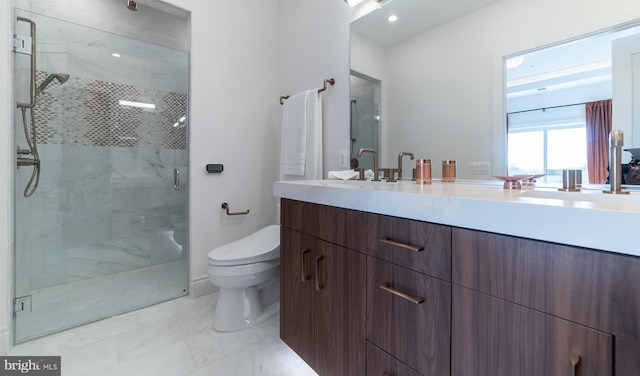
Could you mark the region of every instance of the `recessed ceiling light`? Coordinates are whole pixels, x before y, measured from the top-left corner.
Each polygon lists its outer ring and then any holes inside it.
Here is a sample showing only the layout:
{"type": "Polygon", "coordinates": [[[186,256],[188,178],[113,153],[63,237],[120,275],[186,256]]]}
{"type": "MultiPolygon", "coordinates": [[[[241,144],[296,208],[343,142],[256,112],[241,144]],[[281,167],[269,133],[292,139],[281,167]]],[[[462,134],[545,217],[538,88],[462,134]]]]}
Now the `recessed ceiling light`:
{"type": "Polygon", "coordinates": [[[523,64],[525,60],[525,56],[515,56],[517,57],[510,58],[506,60],[506,68],[509,69],[514,69],[518,67],[523,64]]]}
{"type": "Polygon", "coordinates": [[[121,57],[121,55],[117,53],[112,53],[112,56],[115,57],[121,57]]]}
{"type": "Polygon", "coordinates": [[[396,22],[398,19],[399,18],[395,15],[391,15],[386,19],[390,22],[396,22]]]}

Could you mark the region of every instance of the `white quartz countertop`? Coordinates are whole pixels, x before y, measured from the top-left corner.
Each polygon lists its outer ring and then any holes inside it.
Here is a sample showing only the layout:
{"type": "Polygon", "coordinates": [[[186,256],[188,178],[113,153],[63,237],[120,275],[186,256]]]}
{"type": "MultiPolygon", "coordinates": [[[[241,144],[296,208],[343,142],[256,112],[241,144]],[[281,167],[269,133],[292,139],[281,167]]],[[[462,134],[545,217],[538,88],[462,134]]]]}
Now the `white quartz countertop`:
{"type": "Polygon", "coordinates": [[[608,186],[586,186],[579,192],[560,192],[554,187],[538,187],[519,190],[504,190],[501,181],[467,181],[461,180],[448,184],[435,179],[431,185],[420,185],[407,181],[393,183],[349,180],[315,180],[311,181],[276,181],[273,187],[274,196],[284,198],[412,219],[459,227],[608,251],[636,256],[640,256],[640,239],[638,235],[640,223],[640,191],[633,191],[627,195],[614,195],[601,193],[608,186]]]}

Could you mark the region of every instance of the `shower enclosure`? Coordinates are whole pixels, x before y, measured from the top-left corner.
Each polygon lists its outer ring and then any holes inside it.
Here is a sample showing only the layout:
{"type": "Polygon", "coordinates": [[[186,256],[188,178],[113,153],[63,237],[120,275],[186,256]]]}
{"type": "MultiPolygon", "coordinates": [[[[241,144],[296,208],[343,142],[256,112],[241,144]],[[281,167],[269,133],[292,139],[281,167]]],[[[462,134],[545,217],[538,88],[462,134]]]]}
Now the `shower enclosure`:
{"type": "Polygon", "coordinates": [[[375,149],[380,157],[380,146],[379,142],[380,126],[380,87],[381,85],[379,81],[352,71],[350,81],[351,101],[350,116],[351,114],[350,127],[351,151],[351,168],[356,168],[373,169],[373,156],[367,153],[356,159],[357,152],[361,148],[375,149]]]}
{"type": "MultiPolygon", "coordinates": [[[[16,171],[15,176],[15,343],[20,342],[187,294],[188,280],[187,210],[188,206],[188,52],[112,33],[29,10],[15,8],[14,96],[17,102],[15,120],[16,171]]],[[[138,16],[147,8],[138,10],[138,16]]]]}

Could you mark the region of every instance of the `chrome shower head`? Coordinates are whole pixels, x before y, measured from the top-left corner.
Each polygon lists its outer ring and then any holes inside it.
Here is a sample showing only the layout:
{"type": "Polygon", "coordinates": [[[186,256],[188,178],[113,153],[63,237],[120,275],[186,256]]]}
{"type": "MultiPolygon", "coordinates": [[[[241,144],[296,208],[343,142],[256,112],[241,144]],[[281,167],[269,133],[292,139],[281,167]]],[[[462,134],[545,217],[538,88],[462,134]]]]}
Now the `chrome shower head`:
{"type": "Polygon", "coordinates": [[[55,79],[59,80],[58,81],[61,85],[65,83],[70,77],[70,75],[65,73],[58,73],[56,74],[51,74],[37,87],[36,92],[38,94],[45,90],[46,87],[55,79]]]}

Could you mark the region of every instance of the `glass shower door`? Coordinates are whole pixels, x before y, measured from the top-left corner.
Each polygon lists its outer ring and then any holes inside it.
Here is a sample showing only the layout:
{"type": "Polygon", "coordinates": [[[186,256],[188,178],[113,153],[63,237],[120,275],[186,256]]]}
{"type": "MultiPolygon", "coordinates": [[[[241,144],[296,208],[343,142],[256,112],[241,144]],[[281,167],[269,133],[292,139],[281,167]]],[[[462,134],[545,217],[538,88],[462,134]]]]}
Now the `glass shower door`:
{"type": "MultiPolygon", "coordinates": [[[[36,28],[35,105],[32,109],[16,108],[15,141],[20,157],[39,161],[40,175],[29,184],[36,162],[20,165],[16,171],[15,224],[15,295],[20,309],[15,316],[15,339],[20,342],[187,294],[188,286],[188,246],[187,242],[188,174],[188,53],[167,48],[17,9],[18,16],[34,21],[36,28]]],[[[18,102],[28,101],[30,93],[31,54],[18,51],[15,55],[15,96],[18,102]]],[[[29,22],[18,21],[15,26],[16,35],[30,35],[29,22]]]]}

